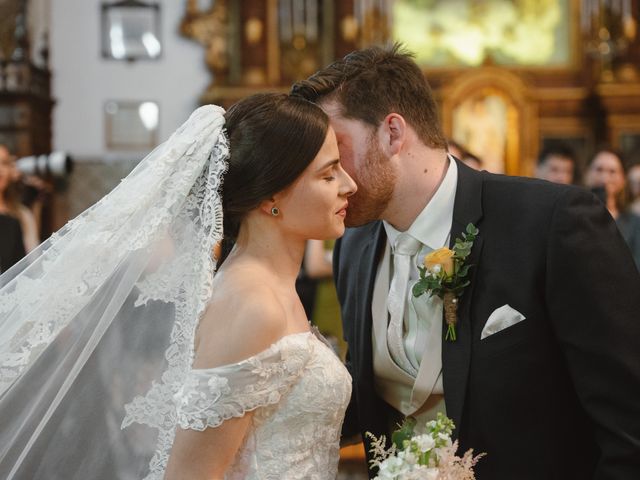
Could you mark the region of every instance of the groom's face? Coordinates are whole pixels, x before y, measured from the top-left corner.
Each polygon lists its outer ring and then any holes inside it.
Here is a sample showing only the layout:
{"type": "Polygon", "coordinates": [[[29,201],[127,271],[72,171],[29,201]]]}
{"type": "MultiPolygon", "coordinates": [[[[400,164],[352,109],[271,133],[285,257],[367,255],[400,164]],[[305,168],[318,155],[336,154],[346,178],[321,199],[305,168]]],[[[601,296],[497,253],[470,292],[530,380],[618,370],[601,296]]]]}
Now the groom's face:
{"type": "Polygon", "coordinates": [[[334,101],[327,101],[320,105],[329,117],[331,125],[335,131],[342,165],[344,169],[357,184],[358,190],[349,200],[349,207],[345,221],[345,225],[349,227],[356,227],[382,218],[392,196],[396,181],[396,174],[380,146],[377,129],[362,121],[344,117],[338,104],[334,101]]]}

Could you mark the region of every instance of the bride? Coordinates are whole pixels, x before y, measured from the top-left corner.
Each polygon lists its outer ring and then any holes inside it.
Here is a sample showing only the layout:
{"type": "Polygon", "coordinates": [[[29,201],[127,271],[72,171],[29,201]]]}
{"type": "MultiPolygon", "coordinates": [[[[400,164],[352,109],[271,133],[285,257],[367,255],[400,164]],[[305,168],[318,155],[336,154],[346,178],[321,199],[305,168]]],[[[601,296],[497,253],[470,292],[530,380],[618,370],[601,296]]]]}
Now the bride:
{"type": "Polygon", "coordinates": [[[243,479],[247,478],[328,479],[336,477],[341,423],[350,397],[351,379],[337,357],[310,329],[294,287],[307,240],[342,236],[348,199],[357,187],[340,165],[336,139],[325,114],[313,104],[282,94],[258,94],[236,103],[227,113],[215,106],[200,107],[169,140],[149,154],[115,190],[63,228],[0,278],[0,477],[10,479],[131,479],[243,479]],[[216,264],[211,252],[220,241],[223,247],[216,264]]]}

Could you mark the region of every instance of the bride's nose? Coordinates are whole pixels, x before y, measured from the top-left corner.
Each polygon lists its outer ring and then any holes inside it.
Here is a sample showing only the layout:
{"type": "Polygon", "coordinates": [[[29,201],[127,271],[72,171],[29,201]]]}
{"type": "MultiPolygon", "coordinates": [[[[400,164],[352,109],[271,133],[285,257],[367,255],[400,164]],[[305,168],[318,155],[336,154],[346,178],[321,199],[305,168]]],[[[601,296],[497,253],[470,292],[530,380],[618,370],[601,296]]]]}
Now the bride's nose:
{"type": "Polygon", "coordinates": [[[357,186],[355,182],[352,177],[347,174],[346,171],[342,170],[342,176],[343,178],[341,192],[340,190],[341,195],[350,196],[354,194],[357,190],[357,186]]]}

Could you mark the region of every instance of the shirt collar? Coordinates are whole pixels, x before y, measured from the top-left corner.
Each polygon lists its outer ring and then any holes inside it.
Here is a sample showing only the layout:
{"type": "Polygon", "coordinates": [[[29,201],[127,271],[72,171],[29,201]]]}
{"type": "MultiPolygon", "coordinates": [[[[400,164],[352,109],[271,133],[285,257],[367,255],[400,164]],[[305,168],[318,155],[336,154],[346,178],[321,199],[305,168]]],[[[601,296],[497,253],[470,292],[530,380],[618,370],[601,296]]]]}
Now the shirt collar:
{"type": "MultiPolygon", "coordinates": [[[[449,154],[448,158],[449,162],[447,171],[443,180],[437,189],[434,195],[411,225],[407,231],[412,236],[428,247],[434,250],[445,246],[451,230],[458,174],[457,164],[449,154]]],[[[384,220],[383,223],[390,245],[393,245],[400,232],[384,220]]]]}

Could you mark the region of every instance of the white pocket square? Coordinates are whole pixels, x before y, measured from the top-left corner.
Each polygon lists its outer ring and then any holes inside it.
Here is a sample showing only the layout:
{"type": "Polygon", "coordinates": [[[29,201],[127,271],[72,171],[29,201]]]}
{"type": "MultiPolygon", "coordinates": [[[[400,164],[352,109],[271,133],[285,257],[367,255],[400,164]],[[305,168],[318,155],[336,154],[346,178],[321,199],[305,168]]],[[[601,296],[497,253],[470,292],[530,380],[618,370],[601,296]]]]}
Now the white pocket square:
{"type": "Polygon", "coordinates": [[[494,311],[489,317],[481,333],[481,340],[486,338],[511,326],[527,318],[522,314],[506,304],[494,311]]]}

